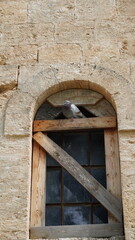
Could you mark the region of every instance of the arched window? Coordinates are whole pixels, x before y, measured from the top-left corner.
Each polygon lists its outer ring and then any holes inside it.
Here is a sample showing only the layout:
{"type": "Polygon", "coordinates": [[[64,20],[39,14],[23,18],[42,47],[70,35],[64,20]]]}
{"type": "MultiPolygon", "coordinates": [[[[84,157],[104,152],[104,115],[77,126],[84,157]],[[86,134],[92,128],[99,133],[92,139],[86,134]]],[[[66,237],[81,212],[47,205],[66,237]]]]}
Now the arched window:
{"type": "Polygon", "coordinates": [[[41,106],[36,115],[33,128],[33,159],[32,182],[31,219],[31,223],[30,238],[49,238],[72,237],[106,237],[118,235],[122,235],[122,215],[119,159],[117,135],[116,124],[116,115],[114,110],[108,101],[100,94],[91,90],[79,89],[71,89],[60,92],[49,97],[43,105],[41,106]],[[86,117],[82,119],[65,119],[62,113],[61,108],[63,102],[68,99],[75,103],[86,117]]]}

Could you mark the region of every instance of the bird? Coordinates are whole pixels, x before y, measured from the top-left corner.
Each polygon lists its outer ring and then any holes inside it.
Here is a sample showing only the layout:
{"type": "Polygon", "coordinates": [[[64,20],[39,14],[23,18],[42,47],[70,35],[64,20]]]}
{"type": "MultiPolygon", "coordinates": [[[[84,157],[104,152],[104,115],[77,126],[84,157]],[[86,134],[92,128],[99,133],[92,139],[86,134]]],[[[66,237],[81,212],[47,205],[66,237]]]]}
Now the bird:
{"type": "Polygon", "coordinates": [[[62,108],[62,112],[65,117],[69,119],[72,118],[85,118],[85,117],[82,113],[77,106],[68,100],[65,100],[63,105],[62,108]]]}

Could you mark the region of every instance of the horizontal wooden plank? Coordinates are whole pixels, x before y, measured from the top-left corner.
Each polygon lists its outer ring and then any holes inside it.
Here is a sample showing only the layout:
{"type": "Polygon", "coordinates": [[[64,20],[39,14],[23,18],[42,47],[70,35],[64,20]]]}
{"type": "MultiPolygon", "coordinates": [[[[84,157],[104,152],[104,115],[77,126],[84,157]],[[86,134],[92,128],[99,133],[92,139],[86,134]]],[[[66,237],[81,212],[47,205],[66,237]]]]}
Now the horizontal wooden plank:
{"type": "Polygon", "coordinates": [[[65,100],[69,100],[75,104],[79,106],[90,105],[94,105],[98,102],[103,98],[103,95],[92,90],[84,89],[68,89],[56,93],[47,98],[47,100],[52,106],[57,107],[61,107],[63,104],[65,100]]]}
{"type": "Polygon", "coordinates": [[[121,217],[122,213],[121,204],[119,200],[118,200],[101,185],[94,177],[90,174],[75,160],[66,152],[55,143],[48,137],[42,133],[38,131],[33,137],[51,156],[69,172],[77,181],[95,197],[100,203],[120,221],[121,221],[122,215],[121,217]]]}
{"type": "Polygon", "coordinates": [[[30,228],[30,238],[37,239],[44,239],[42,238],[48,239],[67,238],[77,237],[81,238],[82,237],[102,237],[121,236],[123,235],[123,229],[121,224],[92,224],[90,225],[79,225],[61,226],[56,226],[38,227],[34,227],[30,228]]]}
{"type": "Polygon", "coordinates": [[[57,131],[72,130],[91,129],[98,129],[111,128],[115,128],[116,126],[116,118],[114,117],[95,117],[97,118],[92,118],[74,119],[54,120],[35,120],[34,123],[34,127],[33,131],[35,132],[42,131],[48,131],[46,132],[53,131],[57,131]]]}

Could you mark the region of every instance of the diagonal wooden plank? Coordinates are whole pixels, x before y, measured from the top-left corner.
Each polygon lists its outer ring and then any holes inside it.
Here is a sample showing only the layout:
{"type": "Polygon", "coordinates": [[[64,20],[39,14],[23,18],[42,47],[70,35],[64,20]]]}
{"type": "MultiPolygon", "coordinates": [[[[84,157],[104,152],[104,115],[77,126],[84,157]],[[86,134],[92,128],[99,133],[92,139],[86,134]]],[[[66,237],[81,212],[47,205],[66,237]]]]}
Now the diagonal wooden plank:
{"type": "Polygon", "coordinates": [[[116,117],[95,117],[97,118],[92,118],[74,119],[55,120],[35,120],[34,123],[34,127],[33,131],[35,132],[40,131],[58,131],[71,130],[90,129],[94,129],[115,128],[116,126],[116,117]]]}
{"type": "Polygon", "coordinates": [[[75,160],[68,154],[55,143],[49,138],[42,133],[38,131],[33,137],[49,154],[67,170],[82,186],[86,189],[112,214],[120,221],[121,221],[122,214],[121,203],[110,193],[100,184],[98,182],[94,177],[90,174],[75,160]]]}
{"type": "Polygon", "coordinates": [[[33,239],[49,239],[68,238],[77,238],[75,237],[81,238],[85,237],[89,238],[94,237],[104,237],[119,236],[123,235],[123,231],[122,224],[119,223],[115,224],[98,224],[84,225],[80,225],[60,226],[56,226],[38,227],[34,227],[30,228],[30,238],[33,239]]]}

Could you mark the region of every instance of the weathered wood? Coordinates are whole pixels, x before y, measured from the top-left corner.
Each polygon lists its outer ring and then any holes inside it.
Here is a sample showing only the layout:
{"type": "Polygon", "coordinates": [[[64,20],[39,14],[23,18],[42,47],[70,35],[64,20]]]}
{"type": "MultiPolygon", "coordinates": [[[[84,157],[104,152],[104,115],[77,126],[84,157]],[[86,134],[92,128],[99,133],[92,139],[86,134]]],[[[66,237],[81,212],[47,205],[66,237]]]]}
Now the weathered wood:
{"type": "Polygon", "coordinates": [[[41,227],[34,227],[30,229],[30,238],[37,239],[44,239],[42,238],[48,239],[67,238],[71,238],[76,237],[80,238],[85,237],[108,237],[120,235],[123,235],[123,231],[122,226],[121,224],[92,224],[90,225],[77,225],[63,226],[59,226],[41,227]]]}
{"type": "Polygon", "coordinates": [[[43,103],[38,110],[35,116],[35,120],[52,120],[56,118],[60,115],[62,110],[61,107],[56,107],[58,108],[51,106],[47,101],[43,103]]]}
{"type": "Polygon", "coordinates": [[[119,201],[110,193],[91,175],[75,160],[68,154],[55,143],[49,138],[42,133],[38,131],[33,137],[51,156],[69,172],[77,181],[95,197],[98,201],[120,221],[121,221],[121,205],[119,201]]]}
{"type": "Polygon", "coordinates": [[[34,140],[33,147],[33,157],[32,176],[32,189],[31,208],[31,226],[44,226],[45,224],[45,182],[46,158],[46,154],[45,152],[39,144],[35,141],[34,140]]]}
{"type": "Polygon", "coordinates": [[[54,120],[35,120],[34,123],[34,127],[33,131],[35,132],[40,131],[59,131],[72,130],[91,129],[98,129],[111,128],[115,128],[116,126],[116,118],[114,117],[98,117],[96,118],[92,118],[74,119],[54,120]]]}
{"type": "MultiPolygon", "coordinates": [[[[116,197],[120,200],[121,200],[121,187],[120,170],[119,153],[118,148],[117,131],[114,129],[106,129],[104,130],[105,146],[105,151],[106,167],[107,185],[107,189],[116,197]]],[[[116,220],[110,213],[109,218],[109,222],[116,222],[116,220]]]]}
{"type": "Polygon", "coordinates": [[[111,116],[116,116],[116,113],[114,109],[110,103],[105,99],[104,98],[100,100],[96,105],[92,106],[84,106],[86,110],[87,110],[93,114],[98,117],[111,116]]]}
{"type": "Polygon", "coordinates": [[[94,105],[103,98],[103,95],[100,94],[94,91],[86,89],[69,89],[67,90],[61,91],[52,95],[51,96],[47,98],[47,100],[52,106],[57,107],[62,106],[65,100],[69,100],[75,104],[79,105],[77,106],[90,105],[94,105]]]}

